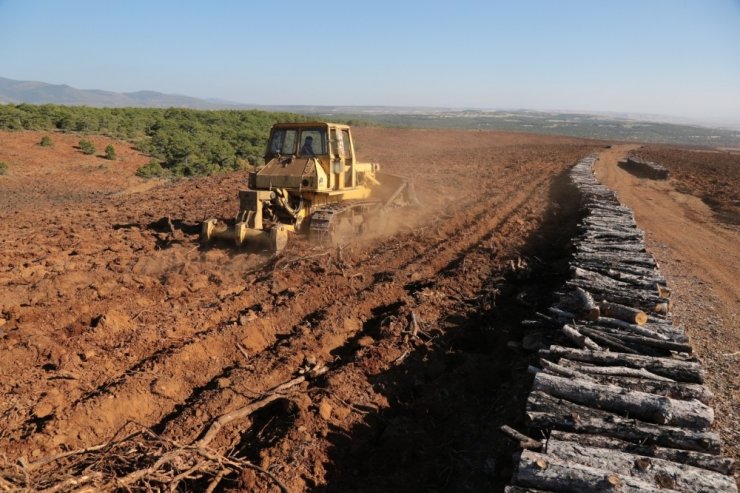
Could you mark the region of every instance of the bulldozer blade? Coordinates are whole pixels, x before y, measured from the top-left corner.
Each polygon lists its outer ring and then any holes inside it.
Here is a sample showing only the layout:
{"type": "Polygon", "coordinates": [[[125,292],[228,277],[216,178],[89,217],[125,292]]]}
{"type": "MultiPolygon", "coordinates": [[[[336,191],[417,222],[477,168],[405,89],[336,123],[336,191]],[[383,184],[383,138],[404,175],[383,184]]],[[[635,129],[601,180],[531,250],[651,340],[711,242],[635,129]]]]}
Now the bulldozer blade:
{"type": "Polygon", "coordinates": [[[286,247],[288,239],[288,228],[283,225],[278,225],[273,227],[268,230],[261,230],[248,227],[246,222],[236,222],[233,227],[229,227],[224,223],[215,219],[209,219],[202,224],[201,236],[204,241],[209,242],[216,239],[229,240],[234,242],[236,246],[243,246],[267,248],[274,252],[278,252],[286,247]]]}
{"type": "Polygon", "coordinates": [[[380,193],[383,204],[383,208],[400,206],[401,207],[421,207],[422,205],[418,199],[412,182],[408,179],[404,177],[392,174],[382,172],[378,172],[375,177],[382,185],[380,193]]]}

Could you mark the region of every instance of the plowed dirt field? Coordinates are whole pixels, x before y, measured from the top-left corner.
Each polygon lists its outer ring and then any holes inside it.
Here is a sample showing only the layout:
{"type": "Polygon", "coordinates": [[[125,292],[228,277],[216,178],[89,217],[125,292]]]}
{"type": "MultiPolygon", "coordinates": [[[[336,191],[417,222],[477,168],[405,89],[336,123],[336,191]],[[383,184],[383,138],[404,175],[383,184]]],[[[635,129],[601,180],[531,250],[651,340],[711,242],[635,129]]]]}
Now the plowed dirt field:
{"type": "MultiPolygon", "coordinates": [[[[11,461],[25,456],[32,461],[65,451],[101,444],[143,426],[168,439],[186,445],[200,438],[215,418],[263,399],[274,388],[299,376],[307,377],[264,406],[222,428],[208,446],[220,454],[247,459],[275,477],[253,470],[219,479],[218,489],[230,491],[277,491],[277,479],[290,491],[478,491],[501,488],[510,476],[511,452],[518,448],[497,431],[502,424],[520,425],[530,380],[526,368],[537,356],[521,347],[520,320],[546,305],[567,270],[568,245],[577,217],[575,193],[563,175],[570,165],[599,147],[598,143],[568,138],[503,133],[369,129],[354,130],[359,158],[380,162],[384,169],[413,178],[424,209],[399,213],[396,228],[384,236],[353,240],[338,248],[314,245],[295,236],[281,255],[241,251],[225,245],[205,247],[198,243],[199,223],[207,217],[233,217],[246,173],[233,173],[202,179],[147,183],[133,176],[136,168],[149,160],[121,142],[113,142],[120,160],[86,156],[74,148],[80,136],[53,134],[54,148],[39,148],[40,132],[0,133],[0,160],[9,164],[9,175],[0,177],[0,451],[11,461]],[[305,370],[319,367],[327,371],[316,376],[305,370]]],[[[204,490],[213,479],[191,478],[189,488],[204,490]]],[[[94,136],[98,149],[113,141],[94,136]]]]}

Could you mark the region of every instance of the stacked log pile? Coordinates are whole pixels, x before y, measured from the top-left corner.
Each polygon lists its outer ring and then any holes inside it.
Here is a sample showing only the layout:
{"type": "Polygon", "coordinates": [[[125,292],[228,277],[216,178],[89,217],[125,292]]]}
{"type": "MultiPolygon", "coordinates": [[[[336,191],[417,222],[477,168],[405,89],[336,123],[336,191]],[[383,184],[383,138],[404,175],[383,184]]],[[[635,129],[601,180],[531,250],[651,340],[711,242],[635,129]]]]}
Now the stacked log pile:
{"type": "Polygon", "coordinates": [[[703,384],[705,374],[681,328],[671,324],[670,293],[653,257],[646,251],[642,232],[637,228],[631,210],[621,205],[613,191],[599,184],[593,174],[593,155],[576,164],[569,175],[582,194],[584,213],[571,264],[572,278],[565,283],[557,304],[534,320],[524,322],[527,327],[538,325],[561,332],[568,345],[553,345],[540,351],[540,368],[529,368],[535,374],[533,388],[527,403],[527,420],[531,428],[548,439],[540,441],[508,429],[503,430],[519,440],[523,448],[508,492],[543,491],[567,492],[634,491],[738,492],[732,474],[733,460],[719,456],[720,442],[718,435],[710,430],[713,421],[712,394],[703,384]]]}
{"type": "Polygon", "coordinates": [[[618,161],[618,166],[639,177],[660,180],[664,180],[668,179],[669,172],[665,167],[657,163],[651,161],[647,161],[635,156],[630,156],[625,160],[618,161]]]}

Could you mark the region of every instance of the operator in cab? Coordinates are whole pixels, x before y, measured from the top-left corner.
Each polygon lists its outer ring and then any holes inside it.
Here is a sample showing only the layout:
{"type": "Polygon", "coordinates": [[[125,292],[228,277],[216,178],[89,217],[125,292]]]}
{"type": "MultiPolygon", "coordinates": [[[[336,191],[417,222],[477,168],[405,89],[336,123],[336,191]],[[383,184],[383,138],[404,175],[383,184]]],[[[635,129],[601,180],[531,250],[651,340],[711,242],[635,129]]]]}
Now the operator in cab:
{"type": "Polygon", "coordinates": [[[315,154],[313,148],[313,139],[311,136],[307,136],[304,141],[304,143],[300,151],[301,156],[312,156],[315,154]]]}

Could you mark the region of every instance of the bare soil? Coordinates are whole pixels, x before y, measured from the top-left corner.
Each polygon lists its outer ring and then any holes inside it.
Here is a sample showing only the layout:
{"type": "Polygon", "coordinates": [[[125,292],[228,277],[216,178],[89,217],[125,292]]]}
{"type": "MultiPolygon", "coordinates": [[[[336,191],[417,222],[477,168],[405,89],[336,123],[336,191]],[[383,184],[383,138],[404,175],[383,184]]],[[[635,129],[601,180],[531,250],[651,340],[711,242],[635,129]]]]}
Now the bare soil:
{"type": "MultiPolygon", "coordinates": [[[[412,177],[425,208],[419,213],[399,213],[392,235],[351,241],[340,248],[316,246],[297,236],[279,257],[222,246],[203,247],[198,242],[199,222],[208,217],[231,217],[237,209],[236,191],[245,184],[245,173],[166,182],[144,182],[134,176],[135,168],[149,160],[122,142],[114,142],[119,162],[84,155],[74,148],[80,136],[54,134],[54,149],[36,146],[43,133],[0,133],[0,160],[9,163],[9,176],[0,177],[0,395],[0,449],[9,459],[38,457],[105,442],[127,428],[143,425],[182,444],[195,440],[214,417],[240,407],[293,376],[307,363],[324,362],[330,369],[324,376],[302,383],[293,394],[223,429],[212,445],[217,451],[245,457],[274,473],[292,491],[500,491],[511,475],[511,453],[517,447],[497,431],[501,424],[520,426],[531,381],[525,370],[537,354],[508,346],[508,341],[521,341],[520,320],[550,302],[549,295],[565,276],[570,239],[577,217],[575,191],[568,186],[564,171],[599,145],[580,139],[505,133],[357,128],[354,132],[360,158],[380,162],[385,170],[412,177]]],[[[697,342],[727,352],[738,351],[720,339],[736,322],[737,296],[710,298],[723,322],[697,342]]],[[[713,289],[724,290],[720,277],[706,278],[701,294],[682,279],[684,263],[678,264],[674,292],[685,307],[713,289]]],[[[275,491],[275,485],[261,473],[249,472],[222,480],[221,488],[239,491],[275,491]]],[[[717,392],[720,409],[737,408],[736,389],[717,392]]],[[[683,223],[657,244],[669,256],[683,223]]],[[[706,268],[719,272],[728,266],[717,261],[706,268]]],[[[98,149],[113,141],[92,137],[98,149]]],[[[736,433],[731,425],[719,423],[722,433],[736,433]]],[[[715,360],[737,365],[737,355],[715,360]]],[[[740,264],[729,255],[734,270],[740,264]]]]}
{"type": "Polygon", "coordinates": [[[740,185],[740,160],[733,165],[726,153],[716,153],[663,149],[658,153],[648,153],[641,149],[640,154],[670,167],[670,163],[682,163],[670,170],[677,173],[668,182],[637,178],[616,165],[618,159],[634,146],[616,146],[611,150],[603,152],[596,166],[597,176],[604,184],[617,191],[620,201],[633,209],[638,226],[645,231],[648,250],[654,255],[673,292],[675,321],[683,326],[708,373],[707,384],[715,395],[715,427],[722,437],[725,455],[740,460],[740,299],[740,230],[735,225],[738,220],[726,222],[727,215],[717,216],[716,211],[732,212],[740,185]],[[719,208],[709,208],[705,196],[715,197],[719,208]]]}
{"type": "Polygon", "coordinates": [[[706,204],[712,208],[720,221],[736,226],[740,226],[740,189],[737,185],[740,180],[740,152],[725,150],[706,150],[669,148],[654,145],[641,148],[635,152],[647,160],[658,162],[667,167],[674,180],[674,185],[677,191],[701,198],[706,204]]]}

